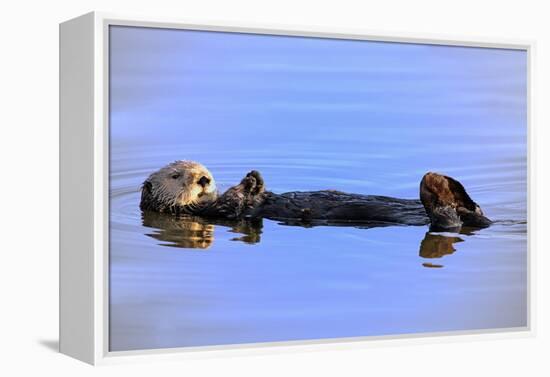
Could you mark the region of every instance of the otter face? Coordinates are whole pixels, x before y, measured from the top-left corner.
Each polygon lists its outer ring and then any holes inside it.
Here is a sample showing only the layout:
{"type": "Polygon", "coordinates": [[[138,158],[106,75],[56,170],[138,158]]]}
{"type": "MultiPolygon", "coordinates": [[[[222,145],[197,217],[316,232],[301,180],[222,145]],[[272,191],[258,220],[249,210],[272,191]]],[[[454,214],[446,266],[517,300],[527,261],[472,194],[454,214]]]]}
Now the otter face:
{"type": "Polygon", "coordinates": [[[192,213],[206,204],[213,202],[217,197],[217,191],[214,179],[206,167],[196,162],[190,161],[175,161],[150,175],[143,185],[140,207],[143,210],[150,210],[162,212],[181,212],[192,213]]]}

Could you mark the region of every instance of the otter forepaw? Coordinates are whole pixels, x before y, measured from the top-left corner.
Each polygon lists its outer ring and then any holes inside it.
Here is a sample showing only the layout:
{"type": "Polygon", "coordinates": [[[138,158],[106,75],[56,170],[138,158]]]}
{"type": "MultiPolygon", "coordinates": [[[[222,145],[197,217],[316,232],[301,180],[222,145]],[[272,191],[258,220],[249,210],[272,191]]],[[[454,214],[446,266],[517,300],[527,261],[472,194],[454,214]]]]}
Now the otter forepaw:
{"type": "Polygon", "coordinates": [[[255,170],[251,170],[240,183],[243,185],[245,191],[250,194],[255,195],[262,193],[265,191],[264,181],[260,173],[255,170]]]}

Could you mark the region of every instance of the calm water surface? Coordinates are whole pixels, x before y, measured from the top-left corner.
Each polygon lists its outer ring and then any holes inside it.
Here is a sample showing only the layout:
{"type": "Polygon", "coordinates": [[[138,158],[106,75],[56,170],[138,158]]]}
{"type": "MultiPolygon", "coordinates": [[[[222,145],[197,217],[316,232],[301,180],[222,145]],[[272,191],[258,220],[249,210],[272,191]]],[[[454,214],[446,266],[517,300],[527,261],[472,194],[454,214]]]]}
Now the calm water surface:
{"type": "Polygon", "coordinates": [[[526,55],[519,51],[413,45],[115,27],[111,31],[110,347],[111,351],[143,349],[500,328],[525,326],[527,321],[526,146],[526,55]],[[211,170],[221,191],[237,183],[251,169],[261,170],[269,190],[276,192],[325,189],[417,199],[420,179],[426,171],[439,171],[459,179],[495,224],[487,229],[448,233],[429,233],[427,227],[400,226],[366,229],[347,227],[303,227],[283,225],[266,219],[250,227],[211,223],[198,219],[177,222],[167,216],[143,216],[138,207],[140,183],[153,171],[176,159],[198,160],[211,170]]]}

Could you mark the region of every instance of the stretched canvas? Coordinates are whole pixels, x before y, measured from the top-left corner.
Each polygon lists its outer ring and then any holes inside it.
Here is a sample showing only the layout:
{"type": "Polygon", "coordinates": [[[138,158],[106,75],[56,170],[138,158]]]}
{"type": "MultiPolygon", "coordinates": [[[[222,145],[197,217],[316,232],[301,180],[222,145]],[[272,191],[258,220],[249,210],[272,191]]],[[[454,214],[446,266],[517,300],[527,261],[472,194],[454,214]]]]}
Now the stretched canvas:
{"type": "Polygon", "coordinates": [[[524,328],[528,322],[527,220],[527,52],[521,49],[466,46],[112,25],[108,28],[109,168],[109,351],[120,351],[281,342],[482,331],[524,328]],[[303,192],[347,193],[419,200],[421,179],[429,171],[457,179],[491,222],[489,226],[439,231],[428,224],[357,221],[317,221],[313,214],[294,219],[249,216],[235,220],[140,209],[144,186],[151,174],[176,161],[194,161],[209,170],[208,182],[219,195],[237,184],[252,170],[261,175],[265,190],[276,194],[303,192]]]}

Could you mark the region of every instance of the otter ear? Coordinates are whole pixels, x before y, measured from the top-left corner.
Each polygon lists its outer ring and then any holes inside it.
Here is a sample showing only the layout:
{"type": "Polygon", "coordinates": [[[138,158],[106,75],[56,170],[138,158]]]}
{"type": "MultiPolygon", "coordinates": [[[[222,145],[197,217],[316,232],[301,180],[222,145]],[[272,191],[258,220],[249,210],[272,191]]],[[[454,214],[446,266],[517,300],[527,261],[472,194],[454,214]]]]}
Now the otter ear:
{"type": "Polygon", "coordinates": [[[152,183],[148,180],[147,180],[142,184],[141,191],[140,209],[144,210],[148,210],[151,209],[152,203],[152,188],[153,190],[152,183]]]}
{"type": "Polygon", "coordinates": [[[142,193],[148,193],[150,194],[152,190],[152,185],[151,181],[147,180],[143,182],[142,187],[142,193]]]}

